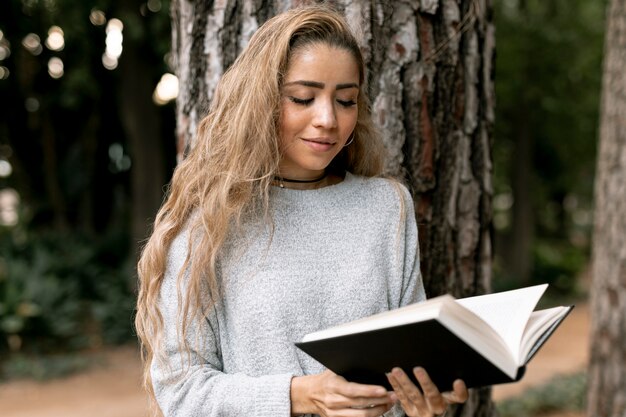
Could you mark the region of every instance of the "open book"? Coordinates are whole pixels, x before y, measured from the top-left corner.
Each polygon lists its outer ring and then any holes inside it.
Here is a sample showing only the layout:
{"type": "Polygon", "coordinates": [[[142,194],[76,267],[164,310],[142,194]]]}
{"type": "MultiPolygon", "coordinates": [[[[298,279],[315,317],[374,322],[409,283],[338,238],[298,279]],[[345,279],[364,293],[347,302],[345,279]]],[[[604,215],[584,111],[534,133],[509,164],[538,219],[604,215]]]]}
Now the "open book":
{"type": "Polygon", "coordinates": [[[389,387],[385,374],[396,366],[402,367],[415,382],[412,370],[415,366],[423,366],[441,391],[451,390],[453,381],[458,378],[463,379],[469,388],[516,381],[522,377],[527,364],[571,310],[574,306],[563,306],[533,311],[548,286],[544,284],[510,291],[459,299],[446,295],[375,315],[306,335],[296,346],[330,369],[351,381],[389,387]]]}

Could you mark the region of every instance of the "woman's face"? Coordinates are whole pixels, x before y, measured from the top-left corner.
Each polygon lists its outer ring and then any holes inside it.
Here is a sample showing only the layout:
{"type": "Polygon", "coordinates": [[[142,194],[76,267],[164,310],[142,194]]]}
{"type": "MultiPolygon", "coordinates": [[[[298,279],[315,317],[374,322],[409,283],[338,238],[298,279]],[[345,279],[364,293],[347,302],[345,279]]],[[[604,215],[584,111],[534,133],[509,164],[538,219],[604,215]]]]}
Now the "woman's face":
{"type": "Polygon", "coordinates": [[[356,125],[358,113],[357,102],[359,91],[359,69],[356,61],[350,52],[323,44],[313,44],[296,51],[291,59],[282,90],[280,124],[279,129],[282,158],[280,162],[280,175],[285,178],[298,179],[311,179],[319,177],[332,160],[342,149],[351,135],[356,125]]]}

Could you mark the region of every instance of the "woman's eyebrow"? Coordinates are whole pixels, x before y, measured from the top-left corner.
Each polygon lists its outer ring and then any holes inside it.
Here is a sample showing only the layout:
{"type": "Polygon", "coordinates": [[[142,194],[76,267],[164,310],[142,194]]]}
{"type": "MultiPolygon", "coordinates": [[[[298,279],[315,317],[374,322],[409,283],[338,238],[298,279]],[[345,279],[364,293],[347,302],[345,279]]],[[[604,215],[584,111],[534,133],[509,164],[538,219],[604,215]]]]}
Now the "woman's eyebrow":
{"type": "MultiPolygon", "coordinates": [[[[298,80],[290,82],[284,84],[284,86],[297,85],[322,89],[325,87],[325,84],[320,82],[304,80],[298,80]]],[[[354,88],[358,89],[359,88],[358,84],[354,83],[342,83],[336,85],[335,88],[337,90],[343,89],[354,88]]]]}

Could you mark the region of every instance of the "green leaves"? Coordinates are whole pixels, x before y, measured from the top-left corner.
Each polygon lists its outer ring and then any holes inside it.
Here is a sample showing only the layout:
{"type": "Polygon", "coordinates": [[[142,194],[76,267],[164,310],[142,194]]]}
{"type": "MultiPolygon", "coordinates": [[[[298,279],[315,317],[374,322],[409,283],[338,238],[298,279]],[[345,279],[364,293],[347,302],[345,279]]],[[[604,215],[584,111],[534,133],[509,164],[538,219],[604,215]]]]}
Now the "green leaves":
{"type": "Polygon", "coordinates": [[[16,244],[11,233],[0,233],[0,246],[4,267],[0,276],[0,334],[7,343],[5,348],[10,346],[9,338],[17,336],[21,340],[17,349],[48,349],[85,347],[92,343],[113,342],[117,343],[129,340],[132,336],[131,324],[134,305],[134,297],[130,285],[132,273],[129,268],[114,262],[108,265],[102,262],[100,257],[106,254],[109,249],[107,242],[89,242],[78,235],[66,236],[51,234],[31,235],[25,243],[16,244]]]}
{"type": "Polygon", "coordinates": [[[500,255],[507,254],[503,264],[509,267],[515,257],[532,256],[530,276],[562,281],[562,288],[573,287],[564,283],[575,279],[588,253],[588,245],[591,228],[590,222],[580,220],[590,216],[592,206],[602,66],[605,0],[542,0],[508,1],[495,1],[497,31],[496,86],[496,119],[493,150],[496,193],[496,201],[515,196],[527,196],[526,206],[533,215],[525,217],[516,212],[518,202],[496,215],[500,245],[497,249],[500,255]],[[527,247],[534,248],[533,253],[517,253],[513,243],[518,238],[516,231],[532,227],[533,241],[527,247]],[[546,257],[546,246],[560,253],[555,257],[546,257]],[[529,219],[529,225],[514,222],[522,217],[529,219]],[[576,201],[575,207],[567,203],[576,201]],[[559,278],[550,275],[557,272],[559,278]]]}

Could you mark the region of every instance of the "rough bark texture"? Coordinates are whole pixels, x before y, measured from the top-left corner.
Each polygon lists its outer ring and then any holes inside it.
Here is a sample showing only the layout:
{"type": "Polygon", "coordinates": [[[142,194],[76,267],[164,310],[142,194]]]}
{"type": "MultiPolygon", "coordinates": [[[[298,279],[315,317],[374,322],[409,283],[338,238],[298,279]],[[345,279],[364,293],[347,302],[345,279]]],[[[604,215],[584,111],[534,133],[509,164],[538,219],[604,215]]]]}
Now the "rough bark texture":
{"type": "Polygon", "coordinates": [[[595,219],[593,245],[593,282],[591,302],[592,314],[592,344],[589,375],[588,415],[602,417],[622,417],[626,415],[626,121],[626,30],[626,3],[622,0],[612,0],[608,8],[601,109],[600,139],[595,187],[595,219]]]}
{"type": "MultiPolygon", "coordinates": [[[[492,163],[490,148],[494,117],[493,63],[495,44],[491,0],[422,0],[383,2],[375,0],[341,0],[334,3],[343,11],[360,40],[368,67],[368,89],[376,121],[381,128],[390,157],[387,166],[388,173],[407,180],[414,194],[419,228],[423,276],[429,297],[449,292],[461,297],[488,292],[490,288],[492,249],[491,231],[492,163]]],[[[173,30],[173,53],[181,88],[177,102],[178,148],[180,158],[193,144],[193,137],[198,121],[204,116],[219,77],[245,45],[253,31],[270,16],[307,1],[286,0],[260,1],[174,0],[172,4],[173,30]]],[[[489,416],[495,413],[488,389],[474,391],[467,405],[456,410],[454,416],[489,416]]]]}

